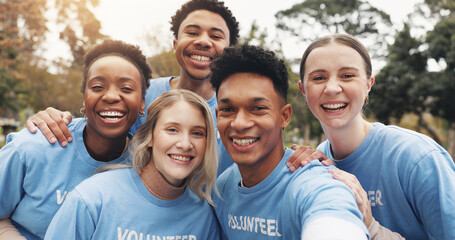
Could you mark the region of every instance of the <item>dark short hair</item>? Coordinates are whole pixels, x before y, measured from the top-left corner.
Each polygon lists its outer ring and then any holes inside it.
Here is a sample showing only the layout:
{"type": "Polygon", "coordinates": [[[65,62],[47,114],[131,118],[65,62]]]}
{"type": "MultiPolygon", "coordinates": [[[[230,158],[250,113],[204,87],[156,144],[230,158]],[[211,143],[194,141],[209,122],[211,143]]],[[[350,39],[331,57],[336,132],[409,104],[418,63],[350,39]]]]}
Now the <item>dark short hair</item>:
{"type": "Polygon", "coordinates": [[[286,101],[288,88],[289,86],[287,68],[283,60],[279,59],[274,52],[266,50],[260,47],[249,45],[243,45],[241,46],[225,48],[224,52],[216,59],[210,65],[212,73],[211,79],[211,83],[217,94],[222,82],[231,75],[237,73],[255,73],[269,78],[272,80],[275,91],[286,101]]]}
{"type": "Polygon", "coordinates": [[[144,98],[147,89],[150,84],[149,80],[152,76],[152,71],[150,67],[147,62],[146,58],[138,46],[132,45],[119,40],[112,40],[108,39],[97,45],[88,51],[84,56],[84,63],[83,82],[81,90],[84,94],[88,71],[92,64],[101,57],[110,55],[114,55],[122,57],[132,63],[137,68],[141,75],[142,89],[142,95],[144,98]]]}
{"type": "Polygon", "coordinates": [[[231,46],[237,44],[239,36],[239,24],[236,19],[232,14],[232,13],[224,4],[224,2],[215,0],[191,0],[182,5],[182,6],[175,14],[171,19],[171,31],[173,32],[175,39],[178,39],[178,34],[179,28],[181,24],[191,12],[198,10],[207,10],[214,13],[219,14],[224,20],[229,30],[230,37],[229,42],[231,46]]]}

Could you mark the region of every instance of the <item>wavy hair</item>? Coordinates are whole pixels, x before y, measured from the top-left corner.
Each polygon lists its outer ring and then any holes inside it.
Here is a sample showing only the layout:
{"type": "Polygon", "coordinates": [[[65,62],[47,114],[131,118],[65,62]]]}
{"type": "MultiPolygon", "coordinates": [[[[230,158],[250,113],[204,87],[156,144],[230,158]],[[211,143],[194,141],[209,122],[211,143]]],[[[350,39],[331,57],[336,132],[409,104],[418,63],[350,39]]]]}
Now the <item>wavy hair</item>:
{"type": "Polygon", "coordinates": [[[152,159],[152,149],[147,146],[153,138],[153,132],[162,111],[169,108],[179,101],[184,101],[200,110],[205,120],[206,130],[206,147],[203,159],[199,166],[187,177],[187,186],[202,199],[205,199],[209,204],[213,205],[213,201],[211,195],[213,190],[217,193],[215,182],[218,165],[218,146],[216,140],[216,133],[214,121],[210,109],[205,100],[196,94],[190,91],[182,89],[175,89],[164,93],[154,100],[148,107],[146,121],[138,130],[135,134],[131,144],[132,158],[132,164],[136,172],[140,174],[144,168],[152,159]]]}

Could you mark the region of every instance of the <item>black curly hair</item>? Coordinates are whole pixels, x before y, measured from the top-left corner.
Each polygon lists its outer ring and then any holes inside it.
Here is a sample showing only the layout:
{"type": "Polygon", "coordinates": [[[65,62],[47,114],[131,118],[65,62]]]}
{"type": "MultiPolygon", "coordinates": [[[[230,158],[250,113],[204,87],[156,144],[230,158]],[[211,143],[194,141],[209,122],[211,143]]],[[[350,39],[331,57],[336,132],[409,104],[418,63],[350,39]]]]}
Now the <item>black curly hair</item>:
{"type": "Polygon", "coordinates": [[[247,45],[225,48],[224,52],[210,64],[212,74],[211,79],[211,83],[217,94],[221,83],[231,75],[237,73],[255,73],[269,78],[272,80],[275,91],[286,101],[288,88],[289,86],[287,68],[283,60],[277,58],[274,52],[266,50],[258,46],[247,45]]]}
{"type": "Polygon", "coordinates": [[[171,19],[171,31],[173,32],[175,39],[178,39],[178,34],[179,28],[181,24],[191,12],[198,10],[207,10],[214,13],[219,14],[224,20],[229,30],[230,38],[230,46],[236,45],[238,41],[239,35],[239,24],[234,16],[233,16],[231,11],[224,5],[224,2],[216,0],[191,0],[182,5],[182,6],[175,14],[171,19]]]}
{"type": "Polygon", "coordinates": [[[142,89],[142,95],[144,98],[147,89],[150,85],[149,79],[153,78],[152,77],[152,71],[150,67],[147,62],[146,58],[138,46],[132,45],[119,40],[114,40],[108,39],[97,45],[88,51],[84,56],[84,63],[83,82],[81,90],[84,94],[88,71],[92,63],[101,57],[109,55],[115,55],[120,56],[124,58],[136,66],[139,71],[141,75],[142,89]]]}

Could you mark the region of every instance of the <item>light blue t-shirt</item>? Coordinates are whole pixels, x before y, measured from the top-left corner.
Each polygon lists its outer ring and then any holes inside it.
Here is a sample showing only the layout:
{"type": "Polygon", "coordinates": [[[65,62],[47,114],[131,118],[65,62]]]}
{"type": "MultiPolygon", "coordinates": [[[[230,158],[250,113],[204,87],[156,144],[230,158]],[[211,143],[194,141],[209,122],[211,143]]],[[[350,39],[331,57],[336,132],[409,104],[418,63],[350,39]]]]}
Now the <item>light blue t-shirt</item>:
{"type": "Polygon", "coordinates": [[[237,165],[230,166],[218,179],[217,183],[222,199],[215,198],[215,210],[221,226],[224,238],[231,239],[299,239],[304,228],[310,221],[319,217],[329,216],[343,219],[358,225],[368,236],[368,231],[362,221],[362,216],[357,206],[354,195],[344,183],[335,180],[328,172],[329,167],[323,166],[317,159],[303,168],[298,169],[295,173],[290,172],[286,164],[287,159],[292,155],[293,151],[287,148],[281,161],[268,177],[255,186],[248,188],[244,188],[239,185],[241,176],[237,165]]]}
{"type": "MultiPolygon", "coordinates": [[[[407,239],[413,239],[417,240],[426,239],[451,240],[455,239],[455,165],[448,152],[430,138],[422,134],[395,126],[386,126],[380,123],[373,123],[373,127],[361,144],[351,155],[344,159],[335,161],[335,165],[339,168],[355,175],[368,195],[372,210],[372,215],[380,224],[389,229],[400,234],[407,239]]],[[[318,148],[329,158],[333,158],[329,141],[324,141],[318,148]]]]}
{"type": "Polygon", "coordinates": [[[212,209],[205,200],[201,199],[186,187],[184,194],[175,200],[162,200],[156,197],[149,192],[138,174],[131,168],[125,168],[97,174],[78,185],[70,194],[50,224],[45,239],[63,239],[67,240],[102,239],[139,239],[148,240],[169,239],[192,240],[219,239],[218,223],[212,209]]]}
{"type": "MultiPolygon", "coordinates": [[[[175,76],[172,77],[166,77],[154,79],[150,80],[150,87],[146,90],[145,102],[146,110],[144,116],[138,117],[136,121],[130,129],[130,133],[134,135],[134,134],[146,119],[148,106],[160,95],[165,92],[172,90],[170,84],[171,79],[176,78],[175,76]]],[[[217,133],[217,140],[220,152],[220,158],[217,175],[219,175],[228,167],[233,164],[233,160],[227,152],[221,140],[218,131],[217,133]]],[[[217,100],[215,96],[207,100],[206,101],[209,106],[216,126],[216,115],[215,111],[217,107],[217,100]]]]}
{"type": "MultiPolygon", "coordinates": [[[[106,162],[97,161],[90,156],[84,144],[83,133],[86,123],[86,119],[74,119],[68,126],[70,131],[74,138],[73,142],[64,148],[57,144],[51,145],[40,131],[35,134],[30,133],[27,129],[8,135],[7,143],[0,151],[0,218],[11,216],[14,226],[28,239],[42,239],[44,235],[48,225],[64,200],[68,192],[83,180],[91,176],[98,167],[106,162]]],[[[127,160],[129,154],[125,154],[109,163],[119,163],[127,160]]]]}

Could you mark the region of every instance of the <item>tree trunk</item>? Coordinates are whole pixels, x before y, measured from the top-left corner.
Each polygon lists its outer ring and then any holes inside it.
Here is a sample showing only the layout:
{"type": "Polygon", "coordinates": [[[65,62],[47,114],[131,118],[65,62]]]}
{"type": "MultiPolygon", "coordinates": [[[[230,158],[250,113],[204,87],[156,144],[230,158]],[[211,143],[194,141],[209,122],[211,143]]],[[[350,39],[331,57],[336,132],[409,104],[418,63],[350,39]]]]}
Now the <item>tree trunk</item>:
{"type": "Polygon", "coordinates": [[[427,131],[430,136],[434,140],[439,144],[441,145],[441,141],[435,130],[433,130],[431,126],[428,125],[423,118],[423,114],[421,113],[419,113],[418,125],[420,126],[427,131]]]}
{"type": "Polygon", "coordinates": [[[447,140],[448,144],[447,149],[450,154],[454,160],[455,162],[455,122],[451,122],[449,128],[448,132],[448,136],[447,140]]]}

